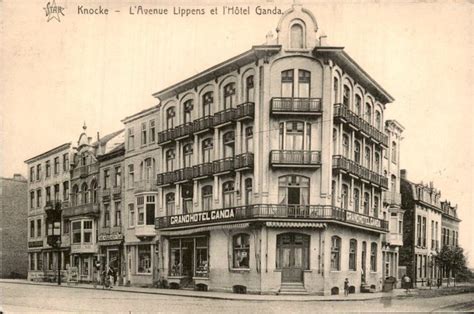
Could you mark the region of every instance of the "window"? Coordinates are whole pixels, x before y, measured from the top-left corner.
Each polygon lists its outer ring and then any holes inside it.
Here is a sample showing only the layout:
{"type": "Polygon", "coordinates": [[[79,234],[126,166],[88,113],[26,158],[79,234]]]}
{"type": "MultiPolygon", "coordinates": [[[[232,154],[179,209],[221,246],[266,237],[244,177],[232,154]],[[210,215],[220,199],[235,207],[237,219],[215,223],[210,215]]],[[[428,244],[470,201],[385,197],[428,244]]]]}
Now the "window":
{"type": "Polygon", "coordinates": [[[39,180],[37,181],[41,180],[41,164],[38,164],[36,167],[36,180],[39,180]]]}
{"type": "Polygon", "coordinates": [[[137,273],[144,274],[151,274],[151,245],[138,245],[137,264],[137,273]]]}
{"type": "Polygon", "coordinates": [[[63,182],[63,200],[69,200],[69,183],[70,182],[67,181],[63,182]]]}
{"type": "Polygon", "coordinates": [[[104,185],[103,189],[109,189],[110,187],[110,173],[109,169],[105,169],[103,173],[104,179],[104,185]]]}
{"type": "Polygon", "coordinates": [[[303,27],[300,23],[296,23],[291,26],[290,35],[291,40],[290,45],[291,48],[295,48],[299,49],[304,48],[304,32],[303,27]]]}
{"type": "Polygon", "coordinates": [[[60,188],[59,184],[55,184],[53,190],[54,188],[54,195],[53,193],[54,199],[55,201],[59,201],[60,199],[60,188]]]}
{"type": "Polygon", "coordinates": [[[233,181],[230,181],[223,183],[223,206],[224,208],[233,207],[234,205],[234,183],[233,181]]]}
{"type": "Polygon", "coordinates": [[[155,215],[155,196],[153,195],[142,195],[137,197],[137,204],[138,220],[137,225],[154,225],[155,215]]]}
{"type": "Polygon", "coordinates": [[[337,77],[334,77],[333,86],[334,102],[334,103],[338,103],[339,99],[339,81],[337,77]]]}
{"type": "Polygon", "coordinates": [[[332,236],[331,241],[331,270],[335,271],[339,271],[340,269],[340,262],[341,242],[341,238],[337,236],[332,236]]]}
{"type": "Polygon", "coordinates": [[[149,136],[149,141],[150,143],[154,143],[155,141],[156,133],[155,124],[155,120],[150,120],[149,123],[149,129],[150,127],[149,136]]]}
{"type": "Polygon", "coordinates": [[[346,85],[344,85],[343,88],[343,105],[347,107],[348,108],[350,108],[350,90],[348,86],[346,85]]]}
{"type": "Polygon", "coordinates": [[[72,223],[72,228],[73,238],[72,240],[73,244],[77,244],[81,243],[81,221],[75,221],[73,222],[72,223]]]}
{"type": "Polygon", "coordinates": [[[252,202],[252,180],[251,178],[247,178],[246,180],[245,178],[245,197],[244,202],[245,200],[245,205],[250,205],[252,202]]]}
{"type": "Polygon", "coordinates": [[[46,193],[45,199],[46,203],[49,203],[51,200],[51,189],[50,187],[46,187],[45,190],[45,195],[46,193]]]}
{"type": "Polygon", "coordinates": [[[141,145],[146,145],[147,143],[147,126],[146,122],[143,122],[141,126],[141,145]]]}
{"type": "Polygon", "coordinates": [[[121,202],[115,202],[115,226],[121,226],[122,224],[122,222],[121,217],[122,219],[121,212],[121,202]]]}
{"type": "Polygon", "coordinates": [[[63,171],[68,171],[69,169],[69,154],[67,153],[63,155],[63,171]]]}
{"type": "Polygon", "coordinates": [[[364,153],[365,160],[365,164],[366,168],[370,170],[372,168],[371,165],[371,149],[369,147],[365,147],[365,155],[364,153]]]}
{"type": "Polygon", "coordinates": [[[54,173],[55,175],[59,174],[59,157],[55,157],[54,160],[54,173]]]}
{"type": "Polygon", "coordinates": [[[97,183],[94,179],[91,184],[91,200],[93,204],[97,204],[98,202],[98,196],[97,192],[98,188],[97,183]]]}
{"type": "Polygon", "coordinates": [[[234,157],[235,151],[234,152],[235,140],[235,135],[234,131],[229,131],[223,135],[223,146],[224,144],[223,150],[224,154],[224,158],[234,157]]]}
{"type": "Polygon", "coordinates": [[[82,203],[84,204],[88,204],[89,202],[89,192],[88,187],[86,183],[83,183],[81,190],[82,194],[82,203]]]}
{"type": "Polygon", "coordinates": [[[349,197],[349,189],[348,185],[344,184],[342,184],[341,199],[342,204],[341,205],[343,209],[348,209],[349,197]]]}
{"type": "Polygon", "coordinates": [[[392,142],[392,149],[391,153],[392,157],[391,159],[393,163],[396,163],[397,161],[397,144],[394,142],[392,142]]]}
{"type": "Polygon", "coordinates": [[[92,243],[92,225],[93,225],[92,221],[88,220],[84,220],[86,221],[83,221],[83,230],[84,228],[83,234],[84,238],[83,242],[86,243],[92,243]]]}
{"type": "Polygon", "coordinates": [[[192,166],[193,152],[193,144],[191,143],[183,146],[183,165],[186,169],[186,167],[190,167],[192,166]]]}
{"type": "Polygon", "coordinates": [[[132,127],[128,129],[128,148],[129,150],[133,150],[134,148],[134,130],[132,127]]]}
{"type": "Polygon", "coordinates": [[[246,79],[246,101],[249,102],[253,102],[255,101],[254,90],[254,76],[248,76],[246,79]]]}
{"type": "Polygon", "coordinates": [[[390,185],[390,189],[391,193],[395,193],[396,191],[396,176],[392,174],[391,176],[390,185]]]}
{"type": "Polygon", "coordinates": [[[364,213],[365,215],[369,215],[370,210],[370,194],[367,192],[365,192],[364,195],[364,204],[363,202],[364,213]]]}
{"type": "Polygon", "coordinates": [[[353,239],[350,240],[349,251],[349,270],[351,270],[355,271],[356,270],[356,266],[357,248],[357,240],[353,239]]]}
{"type": "Polygon", "coordinates": [[[104,224],[103,224],[106,228],[111,226],[110,221],[110,204],[106,203],[105,205],[104,203],[104,224]]]}
{"type": "Polygon", "coordinates": [[[35,236],[35,222],[36,221],[32,220],[30,222],[30,233],[29,231],[30,238],[34,238],[35,236]]]}
{"type": "Polygon", "coordinates": [[[355,141],[354,150],[354,158],[355,162],[356,162],[360,164],[361,162],[361,145],[359,141],[355,141]]]}
{"type": "Polygon", "coordinates": [[[30,167],[30,182],[33,182],[34,180],[34,175],[35,171],[34,167],[30,167]]]}
{"type": "Polygon", "coordinates": [[[169,172],[174,171],[174,167],[175,151],[174,149],[168,149],[166,152],[166,171],[169,172]]]}
{"type": "MultiPolygon", "coordinates": [[[[165,198],[166,200],[166,212],[168,216],[173,215],[175,215],[175,193],[167,193],[165,198]]],[[[212,194],[212,191],[211,192],[212,194]]]]}
{"type": "Polygon", "coordinates": [[[294,71],[295,70],[291,69],[290,70],[286,70],[281,72],[281,96],[284,97],[293,97],[294,93],[294,86],[293,88],[294,80],[294,71]]]}
{"type": "Polygon", "coordinates": [[[368,103],[366,103],[365,110],[365,118],[367,122],[372,123],[372,108],[370,104],[368,103]]]}
{"type": "Polygon", "coordinates": [[[134,166],[135,165],[132,164],[128,165],[128,187],[131,188],[134,186],[134,180],[135,182],[134,175],[134,166]]]}
{"type": "Polygon", "coordinates": [[[213,97],[213,92],[208,92],[203,95],[203,110],[202,115],[203,117],[210,116],[212,111],[213,97]]]}
{"type": "Polygon", "coordinates": [[[253,127],[248,127],[246,128],[245,129],[245,152],[253,152],[253,127]]]}
{"type": "Polygon", "coordinates": [[[374,217],[378,218],[379,214],[379,198],[378,196],[374,196],[374,202],[373,207],[374,213],[374,217]]]}
{"type": "Polygon", "coordinates": [[[51,169],[50,162],[49,160],[45,162],[46,175],[46,179],[47,178],[51,176],[51,169]]]}
{"type": "Polygon", "coordinates": [[[250,246],[250,238],[248,234],[238,234],[233,237],[233,268],[249,268],[250,246]]]}
{"type": "Polygon", "coordinates": [[[233,108],[236,102],[236,96],[235,87],[235,83],[228,83],[224,88],[224,110],[226,109],[233,108]]]}
{"type": "Polygon", "coordinates": [[[208,242],[207,237],[199,237],[197,238],[196,239],[196,269],[195,274],[196,276],[207,277],[208,275],[208,242]]]}
{"type": "Polygon", "coordinates": [[[188,123],[192,121],[192,120],[193,100],[191,99],[184,102],[184,111],[183,109],[184,114],[183,121],[184,123],[188,123]]]}
{"type": "Polygon", "coordinates": [[[376,127],[380,130],[382,130],[382,120],[380,111],[376,110],[375,113],[375,119],[376,127]]]}
{"type": "Polygon", "coordinates": [[[377,245],[376,243],[372,243],[371,246],[370,267],[370,268],[372,272],[376,272],[377,270],[377,245]]]}
{"type": "Polygon", "coordinates": [[[347,158],[350,158],[349,149],[349,136],[347,134],[343,134],[342,140],[343,156],[347,158]]]}
{"type": "Polygon", "coordinates": [[[304,70],[299,70],[298,73],[299,77],[298,86],[298,96],[301,98],[309,98],[311,93],[310,93],[311,73],[311,72],[304,70]]]}
{"type": "Polygon", "coordinates": [[[353,192],[354,194],[353,198],[354,202],[354,210],[355,212],[359,212],[360,210],[360,190],[357,188],[355,188],[353,192]]]}
{"type": "Polygon", "coordinates": [[[213,142],[212,138],[207,138],[202,141],[202,156],[203,160],[202,161],[203,163],[207,163],[211,162],[212,158],[213,146],[213,142]]]}
{"type": "Polygon", "coordinates": [[[375,154],[374,161],[374,170],[376,173],[380,173],[380,168],[381,170],[380,163],[380,155],[377,151],[375,154]]]}
{"type": "Polygon", "coordinates": [[[355,112],[358,116],[361,116],[362,114],[361,109],[362,105],[361,107],[362,101],[361,96],[357,95],[355,97],[355,104],[354,108],[355,112]]]}
{"type": "Polygon", "coordinates": [[[138,197],[137,198],[137,210],[138,216],[137,225],[144,225],[145,223],[144,203],[144,196],[140,196],[138,197]]]}
{"type": "Polygon", "coordinates": [[[33,209],[35,206],[35,193],[34,191],[30,191],[30,209],[33,209]]]}
{"type": "Polygon", "coordinates": [[[287,122],[281,122],[279,130],[280,130],[280,137],[279,141],[280,145],[280,149],[285,150],[306,150],[310,149],[311,145],[311,125],[310,123],[294,121],[289,121],[287,122]]]}
{"type": "Polygon", "coordinates": [[[43,203],[42,202],[42,192],[40,188],[39,191],[38,189],[36,193],[37,199],[36,197],[37,202],[36,207],[38,208],[42,207],[43,203]]]}
{"type": "Polygon", "coordinates": [[[301,176],[295,175],[288,175],[279,177],[278,182],[278,186],[279,204],[290,205],[309,205],[309,191],[310,185],[309,178],[301,176]]]}
{"type": "Polygon", "coordinates": [[[212,210],[212,196],[213,192],[212,190],[212,186],[208,185],[202,188],[202,195],[201,193],[202,201],[202,209],[203,211],[207,211],[212,210]]]}
{"type": "Polygon", "coordinates": [[[174,107],[171,107],[166,110],[166,125],[167,129],[171,129],[174,128],[175,124],[175,111],[174,107]]]}
{"type": "Polygon", "coordinates": [[[183,203],[182,209],[182,213],[185,214],[192,213],[193,211],[193,185],[191,184],[183,184],[182,187],[182,205],[183,203]]]}
{"type": "Polygon", "coordinates": [[[115,167],[115,173],[114,186],[116,187],[121,186],[121,167],[119,166],[117,167],[115,167]]]}
{"type": "Polygon", "coordinates": [[[129,227],[134,227],[135,225],[135,215],[134,204],[128,204],[129,216],[129,227]]]}
{"type": "Polygon", "coordinates": [[[366,264],[367,250],[367,244],[364,240],[362,243],[361,262],[362,277],[362,282],[365,283],[366,264]]]}
{"type": "Polygon", "coordinates": [[[422,238],[423,244],[422,242],[423,247],[426,247],[426,240],[427,228],[427,224],[426,217],[423,217],[422,220],[422,226],[423,224],[422,229],[423,227],[422,234],[422,238]]]}

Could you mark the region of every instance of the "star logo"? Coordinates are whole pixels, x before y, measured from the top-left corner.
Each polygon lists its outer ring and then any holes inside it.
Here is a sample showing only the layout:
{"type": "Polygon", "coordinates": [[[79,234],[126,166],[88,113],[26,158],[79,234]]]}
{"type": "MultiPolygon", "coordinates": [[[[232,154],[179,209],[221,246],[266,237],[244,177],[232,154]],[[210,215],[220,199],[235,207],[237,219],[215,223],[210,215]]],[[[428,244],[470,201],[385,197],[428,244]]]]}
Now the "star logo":
{"type": "Polygon", "coordinates": [[[64,7],[56,5],[55,0],[51,1],[53,2],[48,2],[45,8],[42,9],[44,9],[46,13],[47,21],[48,22],[53,19],[56,19],[59,23],[60,21],[60,14],[64,16],[63,9],[64,11],[64,7]]]}

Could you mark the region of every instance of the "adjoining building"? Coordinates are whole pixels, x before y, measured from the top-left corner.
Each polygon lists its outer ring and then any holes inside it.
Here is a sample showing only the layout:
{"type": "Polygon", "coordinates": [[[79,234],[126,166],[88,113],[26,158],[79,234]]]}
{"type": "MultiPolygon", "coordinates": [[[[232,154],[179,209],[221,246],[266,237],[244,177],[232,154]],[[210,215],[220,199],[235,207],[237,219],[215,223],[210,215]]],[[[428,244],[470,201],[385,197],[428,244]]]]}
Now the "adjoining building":
{"type": "Polygon", "coordinates": [[[319,36],[317,22],[312,13],[299,5],[293,5],[281,18],[277,27],[277,39],[268,34],[267,42],[161,91],[153,95],[160,100],[158,131],[158,217],[156,222],[159,238],[158,258],[160,279],[173,287],[261,293],[293,293],[336,294],[342,291],[344,279],[348,278],[353,292],[381,289],[383,261],[381,236],[389,231],[389,223],[384,218],[383,194],[390,187],[382,168],[384,152],[389,148],[389,139],[384,130],[384,108],[394,99],[340,47],[327,46],[319,36]]]}
{"type": "MultiPolygon", "coordinates": [[[[459,225],[461,221],[458,217],[457,212],[457,205],[452,206],[450,202],[446,200],[441,202],[441,208],[442,212],[441,221],[441,246],[450,246],[457,247],[459,238],[459,225]]],[[[447,281],[447,279],[452,277],[452,273],[448,273],[445,269],[441,268],[439,271],[439,275],[443,280],[447,281]]]]}
{"type": "Polygon", "coordinates": [[[24,227],[27,223],[28,214],[27,191],[27,181],[21,174],[16,174],[11,178],[0,178],[0,278],[27,278],[28,270],[28,263],[27,240],[28,236],[27,231],[24,227]]]}

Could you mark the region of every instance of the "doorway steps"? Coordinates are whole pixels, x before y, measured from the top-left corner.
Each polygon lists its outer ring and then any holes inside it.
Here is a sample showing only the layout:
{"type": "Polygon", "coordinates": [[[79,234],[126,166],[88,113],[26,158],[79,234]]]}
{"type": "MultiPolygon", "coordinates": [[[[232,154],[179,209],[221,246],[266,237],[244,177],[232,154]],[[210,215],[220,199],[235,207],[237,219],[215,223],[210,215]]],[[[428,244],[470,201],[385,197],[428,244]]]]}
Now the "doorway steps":
{"type": "Polygon", "coordinates": [[[278,293],[280,295],[307,295],[309,294],[304,287],[303,283],[297,282],[291,283],[293,282],[290,282],[286,283],[282,283],[280,289],[278,293]]]}

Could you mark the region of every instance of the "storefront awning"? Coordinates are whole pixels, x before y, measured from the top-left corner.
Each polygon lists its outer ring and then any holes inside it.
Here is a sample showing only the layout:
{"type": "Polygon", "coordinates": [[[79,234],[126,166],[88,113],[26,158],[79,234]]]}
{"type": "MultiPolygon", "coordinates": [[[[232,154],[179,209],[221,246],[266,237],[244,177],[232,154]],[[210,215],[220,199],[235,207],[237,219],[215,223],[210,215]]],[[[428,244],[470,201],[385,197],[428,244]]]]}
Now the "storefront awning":
{"type": "Polygon", "coordinates": [[[231,229],[240,229],[249,227],[249,223],[239,223],[235,224],[231,224],[219,225],[202,227],[196,228],[179,230],[167,231],[160,231],[159,234],[164,236],[171,235],[187,235],[202,232],[214,230],[231,229]]]}
{"type": "Polygon", "coordinates": [[[270,221],[272,222],[266,222],[266,226],[269,227],[290,228],[326,228],[326,223],[308,222],[276,222],[270,221]]]}

